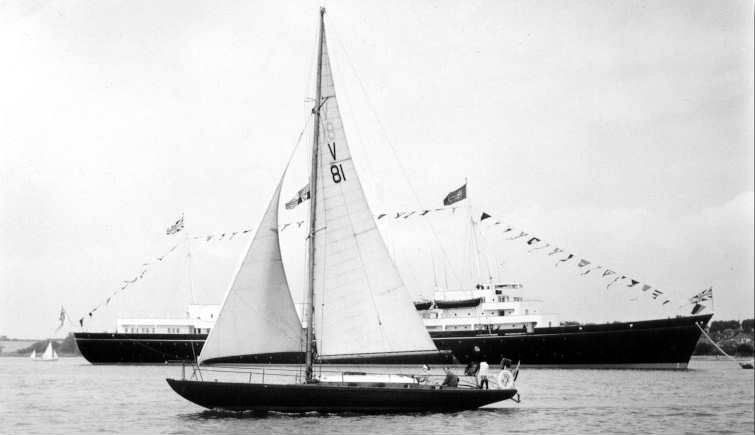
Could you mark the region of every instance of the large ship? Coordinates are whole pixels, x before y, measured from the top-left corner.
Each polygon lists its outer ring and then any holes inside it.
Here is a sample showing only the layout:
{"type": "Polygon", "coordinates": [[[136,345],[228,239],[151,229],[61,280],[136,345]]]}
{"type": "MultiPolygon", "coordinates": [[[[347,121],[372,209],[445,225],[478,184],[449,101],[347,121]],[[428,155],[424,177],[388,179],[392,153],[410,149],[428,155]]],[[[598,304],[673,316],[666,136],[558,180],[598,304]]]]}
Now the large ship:
{"type": "Polygon", "coordinates": [[[220,307],[219,305],[205,305],[191,304],[183,316],[174,317],[162,315],[117,318],[115,332],[78,332],[74,334],[77,347],[86,360],[94,364],[160,364],[174,362],[194,361],[200,353],[206,338],[215,323],[220,307]]]}
{"type": "MultiPolygon", "coordinates": [[[[540,313],[541,301],[525,298],[519,295],[520,284],[500,284],[496,285],[479,285],[471,291],[436,291],[433,299],[415,302],[415,306],[438,349],[450,351],[461,365],[478,358],[497,365],[504,357],[520,362],[523,367],[623,369],[686,369],[702,328],[710,321],[712,314],[673,317],[662,319],[594,324],[561,324],[555,315],[540,313]]],[[[116,332],[80,332],[74,334],[79,349],[84,357],[93,364],[158,364],[195,361],[216,318],[220,307],[216,305],[190,305],[185,317],[136,317],[118,319],[116,332]]],[[[234,361],[240,363],[294,364],[303,362],[304,352],[273,357],[259,355],[234,361]]],[[[391,364],[404,364],[412,362],[395,359],[391,364]]]]}
{"type": "MultiPolygon", "coordinates": [[[[413,246],[420,245],[430,251],[435,289],[432,297],[415,303],[415,307],[437,349],[450,352],[459,364],[484,361],[498,365],[504,357],[519,362],[525,367],[686,369],[701,333],[713,314],[679,316],[660,319],[592,324],[561,323],[555,315],[541,313],[540,301],[522,297],[521,284],[504,284],[510,279],[492,278],[496,273],[482,253],[487,238],[480,237],[482,222],[493,217],[472,207],[467,179],[463,185],[446,195],[442,208],[434,208],[450,219],[463,219],[467,232],[454,225],[450,237],[465,236],[465,243],[451,242],[460,258],[450,259],[434,229],[430,240],[420,242],[420,227],[410,239],[413,246]],[[451,291],[446,278],[442,288],[436,273],[470,266],[469,278],[457,279],[451,291]],[[435,243],[444,256],[443,267],[435,269],[435,243]],[[470,249],[461,254],[463,244],[470,249]],[[466,206],[456,205],[464,200],[466,206]]],[[[185,316],[179,318],[151,317],[119,319],[115,332],[75,332],[77,345],[85,358],[95,364],[124,363],[158,363],[196,361],[221,307],[192,305],[185,316]]],[[[283,263],[303,261],[304,256],[284,253],[282,238],[288,236],[295,247],[312,237],[313,218],[307,226],[293,213],[311,206],[310,192],[306,187],[299,190],[294,198],[277,211],[289,221],[279,227],[276,213],[276,253],[283,263]]],[[[207,363],[247,363],[298,364],[304,361],[304,339],[300,351],[290,351],[291,345],[283,352],[202,358],[207,363]]],[[[329,312],[329,321],[339,330],[361,330],[364,345],[372,345],[371,329],[363,326],[374,319],[362,314],[344,314],[352,307],[346,302],[340,309],[329,312]]],[[[364,222],[371,229],[388,221],[409,222],[408,216],[427,216],[431,209],[397,213],[394,219],[382,219],[386,214],[372,215],[364,199],[364,222]]],[[[266,318],[238,315],[239,321],[255,321],[247,344],[268,343],[269,338],[261,331],[269,326],[266,318]]],[[[418,360],[393,352],[379,362],[385,364],[416,364],[418,360]]],[[[340,165],[330,167],[332,181],[338,185],[344,179],[340,165]]],[[[531,251],[551,245],[531,236],[526,242],[531,251]]],[[[284,277],[284,287],[294,294],[296,272],[284,277]]],[[[603,270],[603,277],[616,273],[616,280],[628,278],[632,287],[641,283],[611,270],[603,270]]],[[[360,275],[347,287],[360,291],[370,284],[356,285],[365,277],[360,275]]],[[[411,306],[392,305],[412,320],[411,306]]],[[[258,285],[260,293],[267,290],[261,282],[254,281],[245,292],[258,285]]],[[[311,265],[300,265],[290,270],[311,272],[311,265]]],[[[391,263],[390,273],[394,274],[399,266],[390,259],[385,264],[391,263]]],[[[334,363],[357,363],[346,359],[329,359],[334,363]]],[[[407,264],[405,268],[427,270],[431,268],[407,264]]],[[[417,223],[423,228],[433,225],[427,219],[417,223]]],[[[385,244],[381,236],[375,239],[376,247],[385,244]]],[[[335,148],[329,148],[329,158],[335,158],[335,148]]],[[[575,255],[569,254],[558,262],[570,260],[575,255]]],[[[591,263],[583,259],[577,265],[581,267],[591,263]]],[[[414,287],[429,289],[429,282],[414,287]]],[[[382,353],[360,349],[360,353],[382,353]]],[[[642,291],[648,291],[651,287],[643,284],[642,291]]],[[[393,250],[402,250],[402,246],[392,246],[393,250]]],[[[304,324],[306,315],[298,313],[304,324]]],[[[354,295],[337,293],[344,298],[354,295]]],[[[550,255],[564,250],[557,248],[550,255]]]]}
{"type": "Polygon", "coordinates": [[[491,286],[479,285],[473,291],[435,292],[435,299],[414,303],[438,349],[450,350],[461,363],[482,359],[491,364],[498,363],[503,357],[522,362],[522,366],[548,368],[657,369],[686,369],[701,332],[713,315],[684,316],[662,319],[594,324],[560,323],[556,316],[540,312],[541,301],[529,299],[517,295],[520,284],[501,284],[491,286]]]}

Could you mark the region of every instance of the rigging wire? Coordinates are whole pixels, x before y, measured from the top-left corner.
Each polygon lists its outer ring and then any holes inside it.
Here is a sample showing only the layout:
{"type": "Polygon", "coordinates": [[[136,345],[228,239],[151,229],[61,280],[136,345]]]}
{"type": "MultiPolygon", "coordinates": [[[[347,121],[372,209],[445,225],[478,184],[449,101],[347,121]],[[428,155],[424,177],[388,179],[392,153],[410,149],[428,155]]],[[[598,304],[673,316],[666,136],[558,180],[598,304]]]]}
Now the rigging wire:
{"type": "MultiPolygon", "coordinates": [[[[398,154],[370,99],[363,82],[355,66],[351,61],[351,57],[348,51],[342,42],[335,25],[331,23],[331,27],[336,40],[343,51],[346,60],[359,84],[368,107],[372,113],[375,120],[399,167],[401,171],[402,176],[408,185],[413,196],[416,202],[421,208],[425,208],[409,177],[406,169],[398,156],[398,154]]],[[[461,285],[462,281],[459,278],[457,273],[450,260],[447,252],[441,241],[433,224],[428,221],[428,226],[431,231],[433,236],[441,250],[444,258],[454,277],[461,285]]]]}
{"type": "Polygon", "coordinates": [[[184,235],[184,242],[187,248],[186,261],[187,271],[187,275],[190,297],[191,304],[195,304],[194,290],[192,276],[192,262],[191,243],[191,239],[187,230],[184,235]]]}
{"type": "Polygon", "coordinates": [[[697,322],[695,324],[702,333],[711,343],[718,350],[725,356],[733,361],[738,364],[738,361],[733,357],[726,353],[712,338],[705,330],[700,324],[701,323],[697,322]]]}

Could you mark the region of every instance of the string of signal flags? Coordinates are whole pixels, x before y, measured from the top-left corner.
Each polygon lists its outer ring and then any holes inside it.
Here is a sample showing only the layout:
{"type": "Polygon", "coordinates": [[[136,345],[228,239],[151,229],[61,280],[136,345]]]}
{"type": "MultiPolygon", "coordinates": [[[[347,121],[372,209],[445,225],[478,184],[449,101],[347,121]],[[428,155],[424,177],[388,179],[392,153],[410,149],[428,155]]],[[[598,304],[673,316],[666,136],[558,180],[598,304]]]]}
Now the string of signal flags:
{"type": "Polygon", "coordinates": [[[92,319],[95,313],[100,309],[110,304],[111,300],[120,293],[144,278],[146,274],[150,271],[151,267],[161,263],[179,247],[182,242],[178,242],[162,254],[142,263],[140,271],[128,279],[124,280],[112,291],[108,297],[90,309],[89,309],[87,314],[78,320],[79,325],[82,329],[87,318],[92,319]]]}
{"type": "MultiPolygon", "coordinates": [[[[530,247],[527,253],[533,253],[537,251],[546,252],[548,256],[556,258],[555,267],[566,263],[575,264],[581,276],[600,274],[600,278],[611,280],[606,284],[606,290],[615,285],[624,285],[629,288],[639,288],[643,294],[647,294],[651,299],[656,300],[662,305],[666,305],[672,302],[663,291],[605,266],[596,264],[589,260],[577,256],[547,242],[527,231],[516,229],[512,226],[505,225],[502,221],[483,211],[478,219],[480,223],[484,222],[493,227],[501,225],[503,229],[501,234],[513,234],[504,240],[520,240],[530,247]]],[[[432,213],[444,212],[450,210],[454,212],[456,208],[455,204],[467,198],[467,186],[465,182],[462,186],[449,192],[443,199],[443,207],[439,208],[382,213],[375,215],[376,220],[387,218],[396,220],[422,217],[432,213]]],[[[309,186],[308,184],[297,191],[296,195],[285,204],[286,209],[293,209],[310,198],[309,186]]],[[[694,313],[701,310],[695,300],[699,294],[688,301],[695,304],[694,313]]],[[[295,223],[286,223],[280,227],[278,231],[284,231],[295,223]]],[[[300,228],[305,221],[296,221],[295,225],[300,228]]],[[[683,303],[679,308],[687,304],[683,303]]]]}
{"type": "MultiPolygon", "coordinates": [[[[483,210],[477,220],[491,228],[500,227],[506,241],[519,241],[529,248],[527,253],[543,253],[553,258],[555,267],[572,264],[577,268],[579,276],[598,275],[602,279],[606,279],[606,290],[616,285],[623,285],[628,288],[634,288],[664,306],[673,302],[663,291],[625,274],[578,256],[541,239],[532,233],[506,224],[483,210]]],[[[199,240],[207,243],[216,241],[229,240],[244,236],[252,232],[252,227],[235,231],[190,236],[174,245],[162,254],[143,263],[140,271],[129,279],[124,281],[104,300],[89,310],[87,314],[79,319],[79,326],[83,327],[87,316],[91,319],[97,310],[109,304],[112,298],[140,280],[148,273],[151,267],[161,263],[187,240],[199,240]]],[[[377,221],[388,220],[396,221],[420,218],[441,213],[454,213],[460,205],[454,205],[467,198],[467,187],[466,184],[448,193],[443,200],[443,207],[378,213],[373,216],[377,221]]],[[[704,302],[712,299],[712,288],[707,288],[678,306],[693,305],[692,314],[696,314],[705,308],[704,302]]],[[[310,199],[308,185],[297,191],[295,196],[285,203],[285,208],[290,210],[310,199]]],[[[184,230],[184,215],[166,229],[166,235],[171,236],[179,233],[184,230]]],[[[303,227],[305,220],[284,223],[278,227],[280,232],[303,227]]]]}

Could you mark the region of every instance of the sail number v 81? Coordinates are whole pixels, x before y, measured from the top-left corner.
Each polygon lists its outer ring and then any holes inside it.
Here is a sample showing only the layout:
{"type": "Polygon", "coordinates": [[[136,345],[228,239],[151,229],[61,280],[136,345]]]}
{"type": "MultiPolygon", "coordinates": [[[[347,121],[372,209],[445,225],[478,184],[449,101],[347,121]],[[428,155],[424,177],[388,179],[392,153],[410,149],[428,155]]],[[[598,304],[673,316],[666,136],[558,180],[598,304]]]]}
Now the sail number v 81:
{"type": "MultiPolygon", "coordinates": [[[[345,173],[343,169],[342,164],[337,164],[333,163],[330,167],[330,171],[333,182],[337,184],[341,182],[346,180],[345,173]]],[[[327,144],[331,157],[335,162],[337,160],[336,155],[336,142],[331,143],[327,144]]]]}

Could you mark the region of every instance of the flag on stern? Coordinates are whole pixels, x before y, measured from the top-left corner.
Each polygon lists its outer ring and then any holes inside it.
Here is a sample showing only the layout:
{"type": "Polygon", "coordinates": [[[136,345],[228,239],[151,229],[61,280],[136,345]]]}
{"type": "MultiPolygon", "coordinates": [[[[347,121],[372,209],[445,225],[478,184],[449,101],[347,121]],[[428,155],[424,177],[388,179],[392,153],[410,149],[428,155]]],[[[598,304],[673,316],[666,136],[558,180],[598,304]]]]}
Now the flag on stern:
{"type": "Polygon", "coordinates": [[[705,308],[707,306],[700,304],[695,304],[691,312],[691,315],[695,315],[697,314],[705,308]]]}
{"type": "Polygon", "coordinates": [[[309,184],[307,184],[297,192],[295,196],[284,204],[286,209],[293,209],[299,205],[310,198],[310,188],[309,184]]]}
{"type": "Polygon", "coordinates": [[[175,234],[181,231],[184,227],[184,216],[182,215],[180,219],[179,219],[172,225],[166,230],[166,235],[170,235],[175,234]]]}
{"type": "Polygon", "coordinates": [[[57,329],[55,330],[56,332],[62,328],[64,324],[67,314],[63,306],[61,306],[61,309],[59,315],[59,321],[60,323],[57,329]]]}
{"type": "Polygon", "coordinates": [[[447,194],[443,201],[443,206],[448,206],[465,199],[467,195],[466,190],[466,183],[458,189],[452,191],[447,194]]]}
{"type": "Polygon", "coordinates": [[[691,312],[692,315],[698,314],[701,311],[707,306],[701,303],[708,300],[712,300],[713,296],[712,291],[712,287],[710,287],[695,295],[689,300],[691,304],[695,304],[691,312]]]}
{"type": "Polygon", "coordinates": [[[690,298],[690,303],[693,304],[699,304],[704,301],[711,300],[713,297],[712,291],[712,287],[710,287],[706,289],[690,298]]]}

